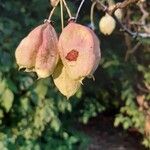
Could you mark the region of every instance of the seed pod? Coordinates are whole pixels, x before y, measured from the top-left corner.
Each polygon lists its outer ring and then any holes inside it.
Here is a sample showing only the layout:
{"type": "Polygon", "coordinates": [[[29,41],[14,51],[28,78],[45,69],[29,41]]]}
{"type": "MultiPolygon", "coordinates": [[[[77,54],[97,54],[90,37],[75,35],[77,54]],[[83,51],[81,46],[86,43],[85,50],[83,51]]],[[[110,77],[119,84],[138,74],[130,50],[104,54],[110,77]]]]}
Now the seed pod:
{"type": "MultiPolygon", "coordinates": [[[[116,17],[120,20],[122,19],[123,15],[122,9],[118,8],[117,11],[116,9],[114,13],[116,17]]],[[[109,10],[111,11],[115,9],[116,5],[115,1],[113,0],[109,0],[108,3],[109,6],[108,9],[109,10]]]]}
{"type": "Polygon", "coordinates": [[[108,14],[106,14],[106,15],[102,17],[99,23],[99,27],[101,32],[105,35],[110,35],[112,33],[116,26],[116,23],[113,17],[112,17],[108,14]]]}
{"type": "Polygon", "coordinates": [[[98,66],[100,59],[100,48],[99,41],[97,37],[93,31],[87,27],[84,26],[76,23],[71,22],[64,28],[60,36],[59,41],[59,53],[63,63],[70,78],[77,80],[81,80],[87,76],[91,76],[94,72],[98,66]]]}
{"type": "Polygon", "coordinates": [[[123,15],[122,9],[117,9],[114,14],[115,14],[115,15],[120,21],[122,19],[123,15]]]}
{"type": "Polygon", "coordinates": [[[28,70],[32,70],[30,71],[34,70],[35,61],[36,55],[40,45],[41,45],[42,41],[42,33],[45,27],[46,27],[44,23],[43,25],[41,25],[37,27],[28,34],[20,43],[17,48],[15,53],[16,61],[19,66],[19,68],[26,68],[28,70]]]}
{"type": "Polygon", "coordinates": [[[46,25],[46,27],[43,32],[42,37],[42,44],[40,46],[36,57],[35,70],[39,78],[45,78],[49,76],[53,73],[54,69],[56,66],[58,59],[58,40],[56,32],[53,27],[49,23],[45,23],[46,25]]]}
{"type": "Polygon", "coordinates": [[[56,66],[58,59],[58,40],[57,35],[54,29],[51,25],[51,24],[47,22],[39,26],[29,33],[29,35],[23,39],[17,48],[15,53],[16,57],[17,64],[18,64],[20,68],[26,68],[25,72],[26,71],[36,71],[37,74],[39,78],[45,78],[49,76],[53,73],[54,69],[56,66]]]}
{"type": "Polygon", "coordinates": [[[68,75],[66,69],[63,65],[62,63],[59,63],[56,68],[53,74],[53,76],[54,82],[56,86],[62,94],[66,96],[67,98],[68,99],[75,94],[80,87],[80,85],[81,85],[79,81],[71,79],[68,75]]]}

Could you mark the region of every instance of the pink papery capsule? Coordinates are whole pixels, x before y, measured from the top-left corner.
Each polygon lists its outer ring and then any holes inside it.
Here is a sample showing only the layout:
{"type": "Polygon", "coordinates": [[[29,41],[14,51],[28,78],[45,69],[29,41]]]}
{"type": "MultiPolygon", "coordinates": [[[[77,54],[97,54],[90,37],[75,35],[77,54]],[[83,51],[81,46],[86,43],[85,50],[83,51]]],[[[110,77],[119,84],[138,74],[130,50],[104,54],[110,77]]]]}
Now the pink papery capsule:
{"type": "Polygon", "coordinates": [[[40,78],[45,78],[49,76],[53,73],[54,69],[56,66],[58,59],[58,40],[56,32],[49,22],[47,22],[37,27],[28,34],[28,36],[23,39],[17,48],[15,54],[17,63],[19,66],[19,68],[26,68],[25,72],[26,71],[35,71],[37,74],[39,79],[40,78]]]}
{"type": "Polygon", "coordinates": [[[93,76],[94,71],[96,70],[99,64],[101,56],[100,49],[100,45],[99,40],[93,31],[89,28],[85,26],[72,22],[71,22],[64,28],[60,36],[59,41],[59,53],[62,61],[64,65],[69,76],[73,79],[82,81],[86,76],[93,76]]]}
{"type": "Polygon", "coordinates": [[[35,70],[39,78],[45,78],[51,75],[53,72],[57,64],[59,56],[58,53],[58,40],[56,32],[52,26],[48,23],[46,23],[46,27],[43,31],[42,38],[42,44],[40,46],[36,57],[35,70]]]}
{"type": "Polygon", "coordinates": [[[43,31],[46,27],[46,25],[44,24],[42,25],[40,25],[31,31],[20,43],[17,48],[15,53],[16,61],[19,66],[19,68],[25,68],[27,72],[28,71],[34,71],[35,61],[36,57],[39,47],[42,43],[42,35],[43,31]]]}

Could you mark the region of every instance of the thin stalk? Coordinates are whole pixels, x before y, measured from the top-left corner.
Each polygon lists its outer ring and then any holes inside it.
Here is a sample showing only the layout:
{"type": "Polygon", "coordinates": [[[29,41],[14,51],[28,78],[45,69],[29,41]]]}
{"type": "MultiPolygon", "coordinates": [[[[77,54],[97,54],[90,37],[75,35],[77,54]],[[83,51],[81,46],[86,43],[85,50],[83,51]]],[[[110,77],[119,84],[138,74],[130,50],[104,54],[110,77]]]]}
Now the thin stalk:
{"type": "Polygon", "coordinates": [[[84,0],[82,0],[76,14],[75,21],[77,21],[79,14],[84,2],[86,1],[84,0]]]}
{"type": "Polygon", "coordinates": [[[60,4],[61,14],[61,21],[62,31],[64,27],[64,20],[63,7],[63,2],[64,1],[60,0],[60,4]]]}
{"type": "Polygon", "coordinates": [[[71,19],[72,17],[72,15],[70,9],[69,9],[65,0],[62,0],[66,9],[68,14],[71,19]]]}
{"type": "Polygon", "coordinates": [[[94,18],[94,10],[96,3],[97,2],[94,2],[91,7],[90,17],[91,23],[92,30],[93,29],[95,29],[94,18]]]}
{"type": "Polygon", "coordinates": [[[51,21],[52,16],[56,8],[60,1],[61,0],[58,0],[58,1],[51,11],[47,20],[50,21],[51,21]]]}

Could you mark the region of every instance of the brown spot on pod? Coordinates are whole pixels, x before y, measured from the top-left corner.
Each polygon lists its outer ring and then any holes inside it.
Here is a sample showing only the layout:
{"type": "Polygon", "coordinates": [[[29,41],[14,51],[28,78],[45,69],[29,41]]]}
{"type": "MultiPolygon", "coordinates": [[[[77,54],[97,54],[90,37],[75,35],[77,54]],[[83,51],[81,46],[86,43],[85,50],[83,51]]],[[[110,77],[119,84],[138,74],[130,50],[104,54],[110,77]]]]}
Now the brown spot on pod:
{"type": "Polygon", "coordinates": [[[65,58],[69,61],[76,61],[78,56],[79,52],[75,50],[71,50],[67,55],[65,58]]]}
{"type": "Polygon", "coordinates": [[[75,23],[71,22],[64,28],[60,36],[59,41],[59,53],[62,61],[70,78],[77,80],[83,79],[84,77],[92,75],[98,66],[100,59],[101,55],[100,54],[100,47],[99,40],[93,31],[89,28],[85,26],[75,23]],[[75,57],[74,58],[74,51],[70,55],[70,50],[76,50],[77,50],[78,54],[79,55],[75,55],[79,57],[75,57]],[[75,61],[67,61],[69,60],[77,60],[75,61]],[[65,58],[70,58],[68,59],[65,58]]]}
{"type": "Polygon", "coordinates": [[[71,79],[68,75],[67,71],[66,70],[66,69],[61,62],[60,62],[57,66],[52,76],[53,76],[54,82],[56,86],[62,94],[66,96],[67,98],[68,99],[75,94],[80,87],[81,84],[80,81],[71,79]]]}

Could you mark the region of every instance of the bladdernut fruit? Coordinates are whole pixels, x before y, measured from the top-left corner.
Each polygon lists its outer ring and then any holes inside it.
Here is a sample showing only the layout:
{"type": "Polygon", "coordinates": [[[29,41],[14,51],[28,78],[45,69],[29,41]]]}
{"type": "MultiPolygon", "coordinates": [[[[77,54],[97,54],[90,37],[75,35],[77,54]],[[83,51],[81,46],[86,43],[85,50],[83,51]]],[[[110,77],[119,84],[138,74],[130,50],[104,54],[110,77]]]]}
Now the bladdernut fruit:
{"type": "Polygon", "coordinates": [[[70,22],[63,30],[60,36],[59,41],[59,53],[64,66],[65,66],[66,70],[67,74],[68,72],[69,77],[75,80],[79,80],[82,82],[83,79],[88,76],[92,76],[94,72],[98,66],[100,61],[101,56],[100,49],[100,45],[99,40],[93,31],[89,28],[85,26],[78,24],[79,23],[70,22]]]}
{"type": "Polygon", "coordinates": [[[35,69],[36,72],[39,78],[45,78],[51,75],[53,72],[57,64],[59,58],[58,51],[58,40],[56,32],[50,23],[46,23],[46,27],[43,31],[42,38],[42,44],[40,46],[36,56],[35,69]]]}
{"type": "Polygon", "coordinates": [[[74,80],[70,78],[66,70],[66,69],[62,63],[63,62],[59,62],[52,76],[53,76],[53,79],[56,86],[61,93],[67,97],[67,99],[68,99],[76,93],[80,87],[81,84],[80,83],[78,80],[74,80]]]}
{"type": "Polygon", "coordinates": [[[53,73],[55,67],[56,67],[59,56],[58,53],[58,40],[56,32],[50,23],[46,22],[44,24],[40,25],[34,29],[22,40],[17,48],[15,53],[16,61],[19,66],[19,68],[23,68],[27,69],[24,71],[35,71],[37,74],[39,78],[45,78],[49,76],[53,73]]]}
{"type": "Polygon", "coordinates": [[[116,26],[116,22],[113,17],[106,13],[105,16],[104,16],[100,19],[99,26],[100,31],[105,35],[110,35],[114,30],[116,26]]]}

